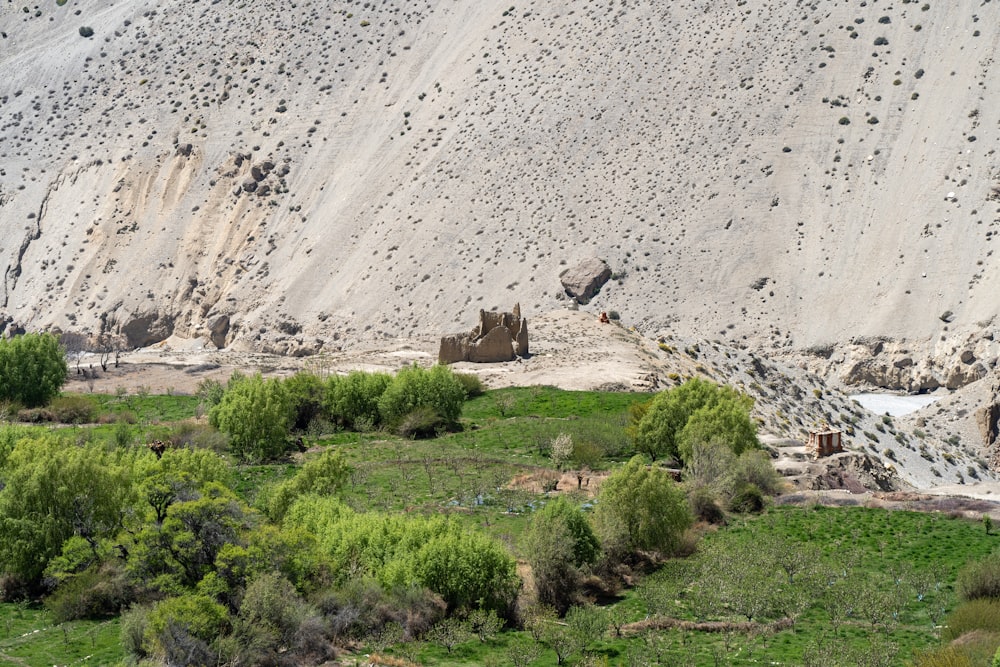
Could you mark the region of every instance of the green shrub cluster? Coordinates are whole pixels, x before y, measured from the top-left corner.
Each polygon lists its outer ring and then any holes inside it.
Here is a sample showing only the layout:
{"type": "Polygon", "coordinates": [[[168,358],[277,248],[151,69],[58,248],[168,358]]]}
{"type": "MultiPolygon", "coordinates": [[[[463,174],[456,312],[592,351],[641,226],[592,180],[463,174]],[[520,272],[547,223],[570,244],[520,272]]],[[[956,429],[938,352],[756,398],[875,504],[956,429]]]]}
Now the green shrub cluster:
{"type": "Polygon", "coordinates": [[[387,589],[415,586],[425,587],[442,597],[450,610],[482,606],[503,613],[509,612],[519,585],[514,558],[495,540],[468,530],[459,522],[442,517],[408,517],[375,513],[357,513],[330,496],[307,495],[296,500],[285,515],[284,525],[315,535],[319,549],[334,576],[342,586],[355,577],[370,577],[387,589]]]}
{"type": "Polygon", "coordinates": [[[66,379],[67,369],[63,351],[56,337],[50,334],[25,334],[8,339],[0,337],[0,401],[13,401],[29,408],[38,407],[44,405],[57,396],[66,379]]]}
{"type": "Polygon", "coordinates": [[[198,388],[204,405],[209,406],[209,422],[228,436],[232,452],[242,460],[256,462],[278,458],[290,450],[289,433],[312,431],[333,425],[359,431],[387,428],[405,436],[431,436],[456,424],[461,414],[462,406],[470,391],[481,391],[481,386],[455,375],[448,367],[438,365],[426,370],[415,365],[400,370],[396,375],[356,371],[344,376],[333,376],[325,381],[310,373],[299,373],[283,381],[278,379],[265,380],[258,374],[249,378],[235,373],[223,391],[218,383],[204,383],[198,388]]]}

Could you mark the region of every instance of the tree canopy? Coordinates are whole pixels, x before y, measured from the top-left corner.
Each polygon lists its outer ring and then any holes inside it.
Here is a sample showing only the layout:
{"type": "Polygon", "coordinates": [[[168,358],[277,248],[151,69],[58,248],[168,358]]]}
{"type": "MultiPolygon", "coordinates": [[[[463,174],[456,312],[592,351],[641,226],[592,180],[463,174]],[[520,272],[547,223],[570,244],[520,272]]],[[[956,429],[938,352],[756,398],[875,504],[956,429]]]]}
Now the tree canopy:
{"type": "Polygon", "coordinates": [[[747,449],[759,446],[754,425],[750,417],[754,399],[727,386],[722,386],[693,377],[681,386],[659,393],[646,408],[635,413],[637,419],[632,428],[636,449],[654,460],[661,458],[676,458],[686,463],[690,457],[694,443],[715,440],[723,441],[737,454],[747,449]]]}
{"type": "Polygon", "coordinates": [[[693,519],[684,493],[664,469],[647,465],[641,456],[636,456],[606,479],[601,486],[595,518],[599,536],[609,550],[629,553],[641,550],[669,554],[679,545],[681,536],[692,523],[693,519]]]}
{"type": "Polygon", "coordinates": [[[25,334],[8,339],[0,337],[0,400],[13,400],[27,407],[37,407],[47,403],[58,394],[66,380],[67,368],[63,350],[60,346],[56,337],[50,334],[25,334]]]}

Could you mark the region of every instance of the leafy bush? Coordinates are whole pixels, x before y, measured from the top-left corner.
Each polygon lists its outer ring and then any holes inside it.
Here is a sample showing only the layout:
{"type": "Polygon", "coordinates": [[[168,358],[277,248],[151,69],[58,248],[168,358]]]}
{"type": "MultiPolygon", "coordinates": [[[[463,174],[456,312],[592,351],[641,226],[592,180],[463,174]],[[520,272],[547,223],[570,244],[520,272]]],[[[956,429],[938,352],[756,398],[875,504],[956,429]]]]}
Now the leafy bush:
{"type": "Polygon", "coordinates": [[[717,494],[709,487],[704,485],[695,485],[689,490],[688,497],[692,512],[696,518],[707,523],[719,525],[725,523],[725,515],[719,503],[717,494]]]}
{"type": "Polygon", "coordinates": [[[143,647],[147,653],[158,653],[164,655],[168,664],[213,664],[217,662],[207,644],[228,630],[229,616],[227,610],[207,596],[192,594],[183,594],[158,602],[147,615],[143,647]]]}
{"type": "Polygon", "coordinates": [[[328,380],[324,405],[331,418],[350,428],[359,431],[371,430],[380,423],[379,402],[383,394],[392,381],[392,376],[384,373],[367,373],[355,370],[345,377],[333,376],[328,380]]]}
{"type": "Polygon", "coordinates": [[[599,552],[599,543],[583,513],[560,496],[549,503],[532,517],[523,539],[523,550],[531,567],[536,594],[540,603],[551,606],[563,615],[577,600],[581,581],[580,567],[595,562],[599,552]]]}
{"type": "Polygon", "coordinates": [[[148,618],[150,607],[134,605],[121,615],[120,624],[120,630],[121,644],[126,656],[135,661],[141,660],[149,656],[145,643],[145,637],[148,624],[148,618]]]}
{"type": "Polygon", "coordinates": [[[0,337],[0,400],[8,400],[18,402],[29,408],[37,407],[45,404],[55,397],[66,380],[68,370],[63,351],[56,337],[49,334],[26,334],[9,339],[0,337]]]}
{"type": "Polygon", "coordinates": [[[642,457],[636,456],[606,479],[601,486],[595,517],[598,535],[610,553],[618,557],[642,550],[669,554],[680,544],[681,536],[693,521],[687,501],[683,493],[665,470],[645,464],[642,457]]]}
{"type": "Polygon", "coordinates": [[[262,502],[269,517],[275,521],[280,521],[294,501],[300,496],[311,493],[329,496],[339,494],[350,475],[350,469],[344,462],[340,454],[327,449],[319,457],[308,460],[295,476],[278,484],[273,490],[264,494],[262,502]]]}
{"type": "Polygon", "coordinates": [[[218,404],[221,400],[225,392],[225,388],[219,381],[212,379],[204,379],[198,383],[196,390],[196,395],[199,399],[202,406],[209,409],[218,404]]]}
{"type": "Polygon", "coordinates": [[[118,615],[123,608],[135,601],[136,592],[123,571],[113,560],[100,565],[94,565],[64,581],[54,592],[45,598],[45,606],[52,614],[57,623],[86,618],[93,619],[108,618],[118,615]]]}
{"type": "Polygon", "coordinates": [[[266,381],[258,374],[229,384],[219,404],[209,411],[209,420],[212,425],[229,435],[232,452],[241,459],[247,461],[261,461],[275,458],[287,452],[287,433],[293,416],[291,401],[287,391],[281,381],[274,379],[266,381]]]}
{"type": "Polygon", "coordinates": [[[398,436],[410,438],[420,438],[433,437],[442,429],[446,428],[446,423],[433,407],[424,405],[416,408],[402,418],[395,429],[398,436]]]}
{"type": "Polygon", "coordinates": [[[723,483],[728,495],[735,496],[739,490],[747,485],[753,485],[765,495],[774,495],[779,492],[782,484],[782,477],[774,468],[767,453],[759,450],[744,452],[736,458],[726,475],[723,483]]]}
{"type": "Polygon", "coordinates": [[[428,407],[434,410],[445,423],[457,423],[465,398],[465,391],[461,383],[447,366],[438,365],[426,370],[414,365],[400,370],[380,398],[378,404],[379,413],[384,423],[393,426],[399,425],[405,416],[422,407],[428,407]]]}
{"type": "Polygon", "coordinates": [[[351,577],[365,576],[374,578],[387,589],[417,585],[425,586],[442,597],[451,609],[482,606],[506,613],[516,594],[519,582],[514,558],[494,539],[466,529],[460,522],[441,517],[398,516],[375,513],[357,514],[333,498],[314,495],[301,496],[289,509],[284,520],[284,528],[297,527],[315,535],[320,552],[327,557],[330,570],[343,584],[351,577]]]}
{"type": "Polygon", "coordinates": [[[983,631],[991,633],[1000,633],[1000,600],[981,598],[964,602],[959,605],[947,617],[942,635],[944,639],[951,641],[974,631],[983,631]]]}
{"type": "Polygon", "coordinates": [[[323,416],[324,410],[325,387],[323,381],[314,374],[306,372],[299,372],[284,381],[284,386],[289,396],[293,415],[291,429],[298,431],[305,431],[314,419],[323,416]]]}
{"type": "MultiPolygon", "coordinates": [[[[299,597],[290,582],[276,573],[266,573],[259,576],[248,585],[237,615],[233,623],[235,644],[238,648],[236,655],[229,657],[239,664],[258,665],[269,665],[280,664],[282,654],[295,647],[303,630],[310,627],[306,620],[317,618],[317,613],[299,597]]],[[[285,655],[285,663],[292,664],[302,664],[297,661],[293,663],[287,660],[293,656],[285,655]]],[[[320,628],[320,640],[323,633],[320,628]]]]}
{"type": "Polygon", "coordinates": [[[762,512],[766,504],[765,496],[759,487],[751,483],[747,483],[737,488],[730,501],[730,509],[735,512],[742,513],[757,513],[762,512]]]}
{"type": "Polygon", "coordinates": [[[53,399],[49,405],[49,409],[55,421],[66,424],[78,424],[93,423],[95,418],[96,406],[93,400],[84,396],[61,396],[53,399]]]}
{"type": "Polygon", "coordinates": [[[319,599],[317,605],[329,621],[331,631],[335,637],[361,639],[380,632],[394,623],[403,629],[405,639],[417,639],[426,633],[445,616],[446,605],[440,596],[423,587],[417,586],[404,586],[386,590],[372,579],[354,579],[341,588],[329,591],[319,599]]]}
{"type": "Polygon", "coordinates": [[[479,376],[472,373],[455,373],[454,376],[462,385],[465,391],[467,398],[474,398],[485,394],[485,388],[479,376]]]}
{"type": "Polygon", "coordinates": [[[959,572],[956,584],[956,589],[962,599],[968,601],[987,598],[1000,600],[1000,552],[994,552],[985,558],[968,564],[959,572]]]}
{"type": "Polygon", "coordinates": [[[186,448],[210,450],[216,453],[221,453],[227,450],[229,446],[229,440],[226,435],[206,424],[193,420],[186,420],[177,423],[171,430],[167,439],[177,448],[186,448]]]}

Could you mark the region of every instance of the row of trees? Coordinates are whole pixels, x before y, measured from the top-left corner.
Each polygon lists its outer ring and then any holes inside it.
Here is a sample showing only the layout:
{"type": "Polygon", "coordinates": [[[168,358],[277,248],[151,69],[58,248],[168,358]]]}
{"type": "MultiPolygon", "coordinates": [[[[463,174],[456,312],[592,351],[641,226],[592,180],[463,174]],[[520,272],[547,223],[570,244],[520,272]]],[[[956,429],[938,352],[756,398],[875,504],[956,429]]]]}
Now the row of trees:
{"type": "Polygon", "coordinates": [[[332,376],[325,381],[312,373],[300,373],[285,380],[235,374],[224,388],[217,383],[203,384],[200,391],[210,406],[209,422],[229,435],[233,453],[241,459],[258,461],[276,458],[287,451],[289,433],[294,430],[303,431],[320,423],[362,431],[385,428],[407,436],[431,436],[440,430],[455,427],[472,385],[445,366],[438,365],[426,370],[415,365],[400,370],[396,375],[356,371],[344,376],[332,376]]]}

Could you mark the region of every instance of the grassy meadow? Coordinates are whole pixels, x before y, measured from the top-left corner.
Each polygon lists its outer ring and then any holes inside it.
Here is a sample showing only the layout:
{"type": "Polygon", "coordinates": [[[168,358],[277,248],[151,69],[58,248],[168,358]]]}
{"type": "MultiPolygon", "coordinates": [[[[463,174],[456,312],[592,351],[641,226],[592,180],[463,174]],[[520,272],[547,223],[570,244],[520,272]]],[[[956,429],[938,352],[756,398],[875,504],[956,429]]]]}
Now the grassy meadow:
{"type": "MultiPolygon", "coordinates": [[[[465,629],[451,636],[429,634],[406,642],[389,632],[352,645],[339,657],[346,664],[364,664],[366,659],[394,665],[653,665],[902,665],[919,664],[921,652],[940,646],[943,626],[959,602],[955,580],[965,563],[988,556],[1000,541],[980,523],[949,515],[857,507],[769,506],[760,514],[728,515],[725,526],[697,524],[688,537],[691,554],[659,564],[636,563],[614,588],[590,580],[584,591],[594,602],[588,617],[475,636],[465,629]],[[733,582],[744,589],[758,584],[769,602],[751,615],[726,597],[707,607],[704,599],[733,582]],[[793,576],[744,566],[768,549],[770,553],[796,554],[802,561],[793,576]],[[561,629],[578,625],[589,630],[576,645],[555,650],[561,629]],[[865,600],[884,600],[879,612],[865,600]],[[731,570],[719,569],[718,561],[730,562],[731,570]]],[[[624,431],[630,405],[649,399],[649,395],[563,391],[545,386],[491,391],[465,402],[460,429],[424,439],[403,438],[387,432],[352,432],[317,423],[301,436],[309,451],[272,464],[233,464],[235,491],[252,507],[261,488],[293,477],[303,462],[332,447],[352,469],[343,500],[355,510],[413,514],[448,514],[501,540],[524,564],[521,537],[533,514],[554,493],[565,493],[576,506],[592,507],[591,488],[540,491],[559,477],[548,457],[549,442],[563,433],[582,445],[589,476],[613,469],[633,453],[624,431]]],[[[118,618],[57,623],[44,604],[23,602],[0,604],[0,665],[104,665],[124,662],[118,618]]],[[[154,437],[225,453],[225,445],[204,422],[198,397],[119,394],[74,397],[92,403],[96,423],[55,429],[68,443],[99,440],[138,447],[154,437]]],[[[47,431],[51,426],[18,427],[21,434],[47,431]]]]}

